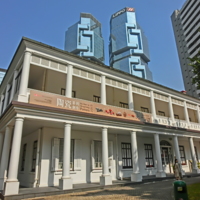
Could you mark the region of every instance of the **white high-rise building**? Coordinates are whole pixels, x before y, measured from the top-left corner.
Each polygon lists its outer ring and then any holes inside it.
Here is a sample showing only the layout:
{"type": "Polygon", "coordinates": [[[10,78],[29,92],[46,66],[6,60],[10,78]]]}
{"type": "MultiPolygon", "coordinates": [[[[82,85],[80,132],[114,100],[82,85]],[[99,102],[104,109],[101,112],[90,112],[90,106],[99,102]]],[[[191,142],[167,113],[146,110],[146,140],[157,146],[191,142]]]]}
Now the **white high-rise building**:
{"type": "Polygon", "coordinates": [[[184,4],[180,10],[175,10],[172,15],[171,18],[177,47],[183,78],[185,89],[189,95],[199,98],[200,96],[200,90],[197,90],[196,86],[192,83],[192,79],[194,75],[192,71],[192,67],[190,66],[189,65],[190,61],[188,59],[189,57],[193,58],[197,54],[200,49],[200,31],[199,33],[200,25],[200,0],[187,0],[184,4]]]}

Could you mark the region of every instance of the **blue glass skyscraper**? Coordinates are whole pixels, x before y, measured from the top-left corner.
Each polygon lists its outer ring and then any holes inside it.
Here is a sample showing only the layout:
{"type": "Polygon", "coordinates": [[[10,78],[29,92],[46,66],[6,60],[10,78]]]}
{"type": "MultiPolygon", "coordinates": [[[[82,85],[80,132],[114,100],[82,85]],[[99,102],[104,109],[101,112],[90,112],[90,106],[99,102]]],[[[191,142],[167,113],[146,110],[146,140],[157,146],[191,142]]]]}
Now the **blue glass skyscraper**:
{"type": "Polygon", "coordinates": [[[137,76],[143,78],[147,79],[152,81],[152,74],[148,66],[148,63],[150,60],[148,45],[148,41],[141,28],[138,24],[136,20],[135,12],[134,8],[130,8],[126,7],[112,15],[110,21],[110,37],[109,52],[110,66],[115,68],[137,76]]]}
{"type": "Polygon", "coordinates": [[[86,58],[99,62],[104,63],[104,41],[102,37],[101,28],[101,23],[95,18],[90,14],[86,13],[81,13],[80,16],[80,21],[68,28],[66,32],[65,39],[65,50],[67,51],[86,58]]]}

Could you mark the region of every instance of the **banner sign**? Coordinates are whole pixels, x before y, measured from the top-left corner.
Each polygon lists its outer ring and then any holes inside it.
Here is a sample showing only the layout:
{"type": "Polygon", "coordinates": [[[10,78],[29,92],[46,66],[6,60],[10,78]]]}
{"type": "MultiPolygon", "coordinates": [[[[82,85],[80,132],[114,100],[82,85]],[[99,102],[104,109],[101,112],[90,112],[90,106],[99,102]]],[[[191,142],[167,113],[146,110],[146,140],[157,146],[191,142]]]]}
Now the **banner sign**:
{"type": "Polygon", "coordinates": [[[151,114],[147,113],[141,113],[141,111],[138,115],[138,111],[135,112],[128,109],[113,106],[107,105],[101,105],[103,104],[88,101],[74,98],[68,98],[64,96],[44,92],[40,91],[31,90],[30,93],[29,103],[39,105],[51,107],[77,111],[85,113],[90,113],[98,115],[109,116],[116,118],[126,119],[136,121],[140,121],[151,122],[151,114]]]}

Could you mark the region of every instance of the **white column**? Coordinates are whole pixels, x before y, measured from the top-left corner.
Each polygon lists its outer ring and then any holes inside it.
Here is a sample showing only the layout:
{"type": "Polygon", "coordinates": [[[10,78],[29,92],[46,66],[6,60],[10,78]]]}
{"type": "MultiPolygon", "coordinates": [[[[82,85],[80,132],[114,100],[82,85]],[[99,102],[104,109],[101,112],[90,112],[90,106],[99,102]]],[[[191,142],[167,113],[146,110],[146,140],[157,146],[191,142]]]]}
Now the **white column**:
{"type": "Polygon", "coordinates": [[[155,133],[157,134],[154,134],[155,146],[156,153],[157,163],[157,170],[156,177],[166,177],[166,175],[162,168],[161,154],[160,147],[159,134],[155,133]]]}
{"type": "Polygon", "coordinates": [[[199,105],[197,105],[197,115],[198,123],[200,123],[200,112],[199,105]]]}
{"type": "Polygon", "coordinates": [[[2,108],[3,105],[2,100],[3,102],[4,95],[2,93],[0,100],[0,116],[3,111],[3,106],[2,108]]]}
{"type": "Polygon", "coordinates": [[[19,190],[19,183],[17,178],[18,172],[19,161],[21,142],[23,127],[23,125],[24,119],[20,117],[17,117],[15,123],[13,138],[11,150],[10,160],[8,174],[8,178],[5,184],[5,188],[4,193],[6,195],[18,194],[19,190]]]}
{"type": "Polygon", "coordinates": [[[116,148],[116,177],[117,179],[121,179],[119,172],[119,156],[118,143],[118,134],[115,134],[115,138],[116,148]]]}
{"type": "Polygon", "coordinates": [[[63,161],[63,166],[62,177],[63,178],[59,179],[59,187],[64,190],[68,189],[72,189],[73,187],[72,180],[70,176],[70,160],[71,142],[71,125],[70,123],[66,123],[64,126],[64,138],[63,161]]]}
{"type": "Polygon", "coordinates": [[[16,85],[16,80],[15,80],[18,74],[18,72],[16,69],[14,72],[12,84],[11,95],[10,94],[9,104],[11,102],[14,96],[15,89],[16,85]]]}
{"type": "Polygon", "coordinates": [[[154,92],[152,91],[150,91],[150,97],[151,111],[153,119],[153,122],[155,122],[156,118],[156,111],[154,97],[154,92]]]}
{"type": "Polygon", "coordinates": [[[142,180],[142,175],[141,175],[139,170],[138,155],[137,143],[137,139],[136,132],[134,131],[132,131],[130,132],[131,136],[131,142],[132,158],[132,165],[133,171],[131,175],[131,181],[136,182],[141,182],[142,180]]]}
{"type": "Polygon", "coordinates": [[[1,159],[1,153],[3,149],[3,135],[4,137],[3,133],[0,132],[0,161],[1,159]]]}
{"type": "MultiPolygon", "coordinates": [[[[181,160],[180,155],[179,147],[178,138],[179,137],[175,136],[173,138],[173,144],[176,160],[177,158],[179,165],[180,163],[182,174],[183,175],[185,175],[185,172],[182,168],[181,160]]],[[[175,161],[174,159],[173,162],[175,161]]]]}
{"type": "Polygon", "coordinates": [[[185,119],[187,122],[189,126],[190,122],[188,114],[187,105],[185,100],[184,102],[184,113],[185,119]]]}
{"type": "Polygon", "coordinates": [[[195,151],[194,147],[193,138],[191,137],[190,136],[189,141],[191,154],[192,160],[192,172],[195,173],[200,173],[200,171],[197,166],[196,154],[195,151]]]}
{"type": "Polygon", "coordinates": [[[168,97],[169,101],[169,115],[172,121],[173,124],[175,122],[174,117],[173,107],[172,102],[171,96],[168,97]]]}
{"type": "Polygon", "coordinates": [[[104,127],[102,129],[102,176],[100,178],[100,185],[111,185],[112,183],[112,178],[109,173],[108,156],[108,129],[104,127]]]}
{"type": "Polygon", "coordinates": [[[66,91],[65,96],[69,98],[72,98],[72,86],[73,72],[73,66],[72,65],[68,65],[67,72],[66,88],[66,91]]]}
{"type": "Polygon", "coordinates": [[[8,162],[10,150],[11,142],[13,127],[11,126],[7,126],[6,129],[4,137],[4,139],[2,153],[0,165],[0,190],[3,190],[4,188],[4,183],[6,180],[7,176],[8,162]]]}
{"type": "Polygon", "coordinates": [[[178,140],[177,136],[174,136],[173,139],[173,143],[175,154],[176,159],[177,159],[179,164],[181,164],[181,161],[179,147],[178,140]]]}
{"type": "Polygon", "coordinates": [[[34,181],[33,186],[34,188],[38,186],[37,184],[40,182],[38,182],[39,180],[38,176],[39,172],[39,164],[40,154],[40,150],[41,144],[40,146],[41,140],[41,135],[42,129],[41,127],[38,131],[37,150],[36,160],[35,173],[35,183],[34,181]]]}
{"type": "Polygon", "coordinates": [[[106,105],[106,78],[103,74],[101,77],[101,104],[106,105]]]}
{"type": "Polygon", "coordinates": [[[19,95],[22,96],[26,97],[27,95],[28,82],[29,78],[30,64],[31,52],[25,51],[24,56],[23,66],[22,68],[21,79],[19,91],[19,95]]]}
{"type": "Polygon", "coordinates": [[[132,85],[130,82],[128,85],[128,100],[129,108],[130,110],[134,110],[134,106],[133,97],[132,89],[132,85]]]}
{"type": "Polygon", "coordinates": [[[10,87],[10,84],[7,84],[6,90],[5,93],[4,105],[3,112],[5,110],[8,104],[7,105],[8,101],[8,91],[10,87]]]}

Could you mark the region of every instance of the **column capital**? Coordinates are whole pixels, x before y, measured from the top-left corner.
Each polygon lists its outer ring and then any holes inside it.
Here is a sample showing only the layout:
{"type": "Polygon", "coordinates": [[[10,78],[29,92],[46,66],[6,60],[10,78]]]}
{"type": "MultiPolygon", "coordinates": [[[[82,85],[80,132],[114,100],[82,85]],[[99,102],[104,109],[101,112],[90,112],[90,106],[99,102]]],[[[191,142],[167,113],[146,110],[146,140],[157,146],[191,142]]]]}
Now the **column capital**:
{"type": "Polygon", "coordinates": [[[24,121],[24,117],[20,117],[16,116],[15,119],[17,121],[24,121]]]}
{"type": "Polygon", "coordinates": [[[109,128],[107,127],[102,127],[102,130],[107,130],[109,128]]]}
{"type": "Polygon", "coordinates": [[[67,64],[67,67],[69,67],[73,68],[73,65],[71,64],[67,64]]]}
{"type": "Polygon", "coordinates": [[[154,90],[150,90],[151,93],[154,93],[154,90]]]}
{"type": "Polygon", "coordinates": [[[14,125],[6,125],[6,129],[7,127],[12,129],[13,127],[14,129],[14,125]]]}
{"type": "Polygon", "coordinates": [[[67,127],[71,127],[72,123],[73,122],[64,122],[64,126],[67,127]]]}
{"type": "Polygon", "coordinates": [[[172,96],[169,95],[168,98],[171,103],[173,102],[171,102],[172,100],[172,96]]]}
{"type": "Polygon", "coordinates": [[[131,135],[133,133],[137,133],[137,131],[135,130],[130,130],[131,135]]]}
{"type": "Polygon", "coordinates": [[[32,52],[30,51],[26,50],[25,49],[24,54],[30,54],[31,56],[32,52]]]}

